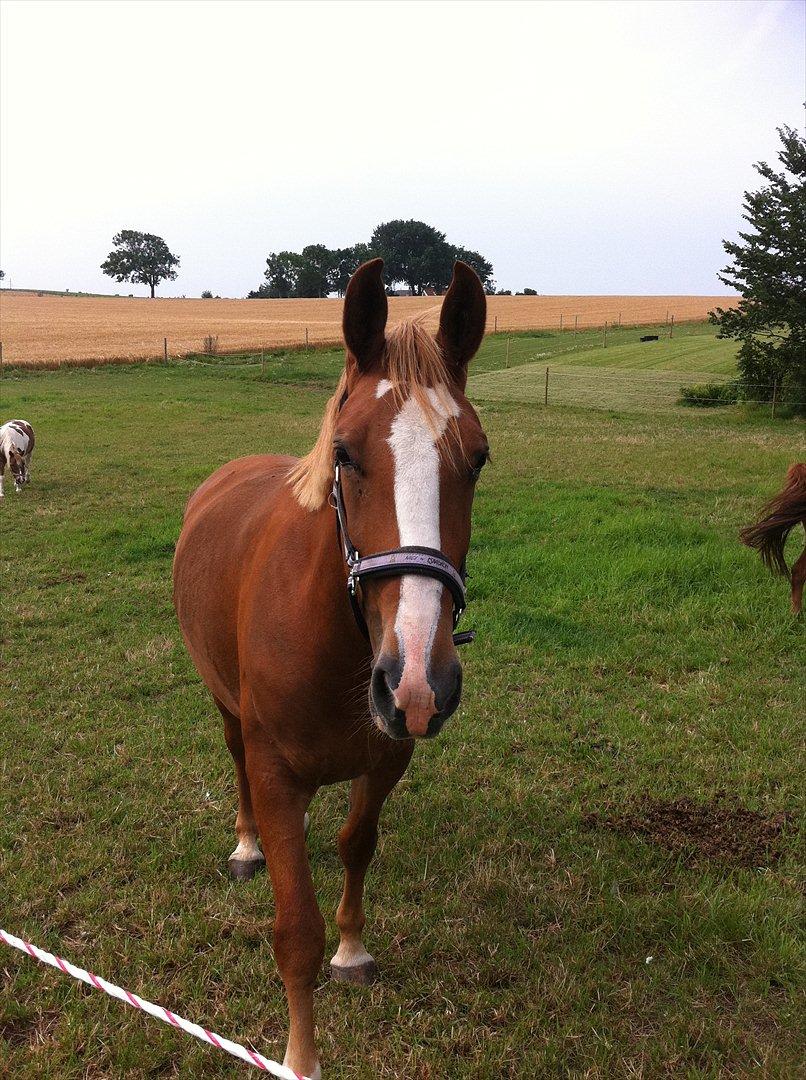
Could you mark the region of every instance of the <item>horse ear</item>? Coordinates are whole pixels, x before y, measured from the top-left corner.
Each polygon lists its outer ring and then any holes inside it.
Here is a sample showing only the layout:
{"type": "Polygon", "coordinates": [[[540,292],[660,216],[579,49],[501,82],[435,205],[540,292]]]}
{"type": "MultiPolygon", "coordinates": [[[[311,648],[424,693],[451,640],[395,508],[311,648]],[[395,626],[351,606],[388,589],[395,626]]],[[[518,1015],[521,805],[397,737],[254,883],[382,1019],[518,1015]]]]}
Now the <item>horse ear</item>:
{"type": "Polygon", "coordinates": [[[437,337],[449,366],[452,370],[459,384],[463,389],[466,382],[468,364],[478,350],[483,338],[486,322],[486,297],[480,279],[470,266],[461,261],[456,261],[451,283],[442,305],[439,329],[437,337]]]}
{"type": "Polygon", "coordinates": [[[378,258],[360,265],[350,279],[346,291],[343,316],[343,335],[348,350],[357,363],[359,370],[367,370],[380,360],[383,352],[388,309],[388,302],[382,280],[383,260],[378,258]]]}

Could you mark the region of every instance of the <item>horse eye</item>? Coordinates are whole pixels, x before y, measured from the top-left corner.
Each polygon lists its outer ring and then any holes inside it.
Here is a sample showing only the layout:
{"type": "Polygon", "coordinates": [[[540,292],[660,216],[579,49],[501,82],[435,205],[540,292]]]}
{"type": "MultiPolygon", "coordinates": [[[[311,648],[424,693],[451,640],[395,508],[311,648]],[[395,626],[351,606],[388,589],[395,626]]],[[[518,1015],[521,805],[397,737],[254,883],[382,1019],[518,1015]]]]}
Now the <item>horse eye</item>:
{"type": "Polygon", "coordinates": [[[347,468],[355,467],[355,464],[350,457],[348,452],[342,447],[337,447],[335,453],[335,458],[338,464],[344,467],[349,467],[347,468]]]}
{"type": "Polygon", "coordinates": [[[478,479],[484,466],[489,459],[489,451],[484,451],[476,457],[472,470],[472,475],[474,479],[478,479]]]}

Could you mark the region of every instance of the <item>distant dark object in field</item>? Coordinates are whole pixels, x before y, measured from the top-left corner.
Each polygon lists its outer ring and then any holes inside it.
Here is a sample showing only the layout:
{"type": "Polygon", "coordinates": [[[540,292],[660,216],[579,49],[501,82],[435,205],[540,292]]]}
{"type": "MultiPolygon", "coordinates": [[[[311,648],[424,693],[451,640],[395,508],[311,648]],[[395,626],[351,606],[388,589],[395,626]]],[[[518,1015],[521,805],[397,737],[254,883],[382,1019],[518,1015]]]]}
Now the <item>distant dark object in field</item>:
{"type": "Polygon", "coordinates": [[[640,342],[656,341],[660,340],[659,339],[659,335],[645,335],[640,337],[640,342]]]}

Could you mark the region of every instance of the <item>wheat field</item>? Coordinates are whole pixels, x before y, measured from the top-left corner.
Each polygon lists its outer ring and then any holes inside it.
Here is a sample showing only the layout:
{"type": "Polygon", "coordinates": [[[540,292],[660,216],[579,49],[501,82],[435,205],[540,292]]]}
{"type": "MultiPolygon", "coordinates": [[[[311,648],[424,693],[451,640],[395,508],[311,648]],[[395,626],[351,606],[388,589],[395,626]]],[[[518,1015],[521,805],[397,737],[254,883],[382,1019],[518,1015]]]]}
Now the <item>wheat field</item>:
{"type": "MultiPolygon", "coordinates": [[[[0,294],[0,333],[4,362],[30,365],[103,360],[137,360],[162,357],[165,337],[172,357],[202,352],[206,336],[217,338],[218,352],[229,353],[245,349],[291,347],[339,342],[343,301],[335,299],[248,300],[231,299],[154,299],[122,297],[77,296],[6,290],[0,294]]],[[[673,316],[676,322],[703,319],[714,306],[734,306],[737,298],[721,296],[489,296],[487,332],[517,331],[561,327],[570,330],[620,322],[624,324],[658,324],[673,316]]],[[[391,297],[390,324],[413,315],[425,314],[428,326],[436,328],[441,299],[437,297],[391,297]]]]}

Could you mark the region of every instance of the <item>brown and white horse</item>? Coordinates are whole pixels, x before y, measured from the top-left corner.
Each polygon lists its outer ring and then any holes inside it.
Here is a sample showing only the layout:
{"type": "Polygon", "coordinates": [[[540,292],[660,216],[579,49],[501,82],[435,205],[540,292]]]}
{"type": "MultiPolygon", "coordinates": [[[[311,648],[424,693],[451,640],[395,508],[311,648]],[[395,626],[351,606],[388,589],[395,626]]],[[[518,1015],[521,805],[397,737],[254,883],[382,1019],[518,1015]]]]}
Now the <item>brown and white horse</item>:
{"type": "Polygon", "coordinates": [[[416,321],[386,331],[387,307],[380,259],[357,269],[347,289],[343,319],[347,363],[313,449],[304,459],[264,455],[244,458],[221,467],[190,498],[174,562],[174,601],[187,647],[222,716],[238,779],[237,845],[228,862],[234,878],[251,877],[266,856],[275,896],[274,953],[286,990],[291,1023],[284,1064],[309,1078],[322,1075],[314,1040],[313,993],[324,955],[325,928],[314,894],[304,837],[306,810],[320,785],[352,780],[349,813],[338,840],[346,880],[336,915],[341,941],[330,965],[333,978],[361,984],[373,981],[377,967],[362,942],[364,878],[375,848],[381,806],[410,763],[416,737],[435,735],[460,702],[461,672],[453,638],[455,616],[462,606],[461,571],[469,546],[474,485],[489,452],[479,419],[464,394],[468,364],[482,341],[487,303],[479,280],[468,266],[457,262],[435,339],[416,321]],[[353,611],[346,586],[349,570],[355,591],[353,611]]]}
{"type": "Polygon", "coordinates": [[[804,586],[806,582],[806,547],[795,562],[790,573],[785,560],[784,550],[789,533],[800,523],[806,531],[806,463],[794,463],[788,470],[784,488],[763,507],[758,521],[740,530],[740,538],[744,544],[758,551],[765,565],[770,569],[791,579],[791,603],[793,615],[801,615],[804,586]]]}
{"type": "Polygon", "coordinates": [[[20,492],[24,486],[30,482],[30,464],[35,442],[33,427],[25,420],[11,420],[0,426],[0,497],[4,496],[3,483],[6,466],[10,469],[14,479],[15,491],[20,492]]]}

